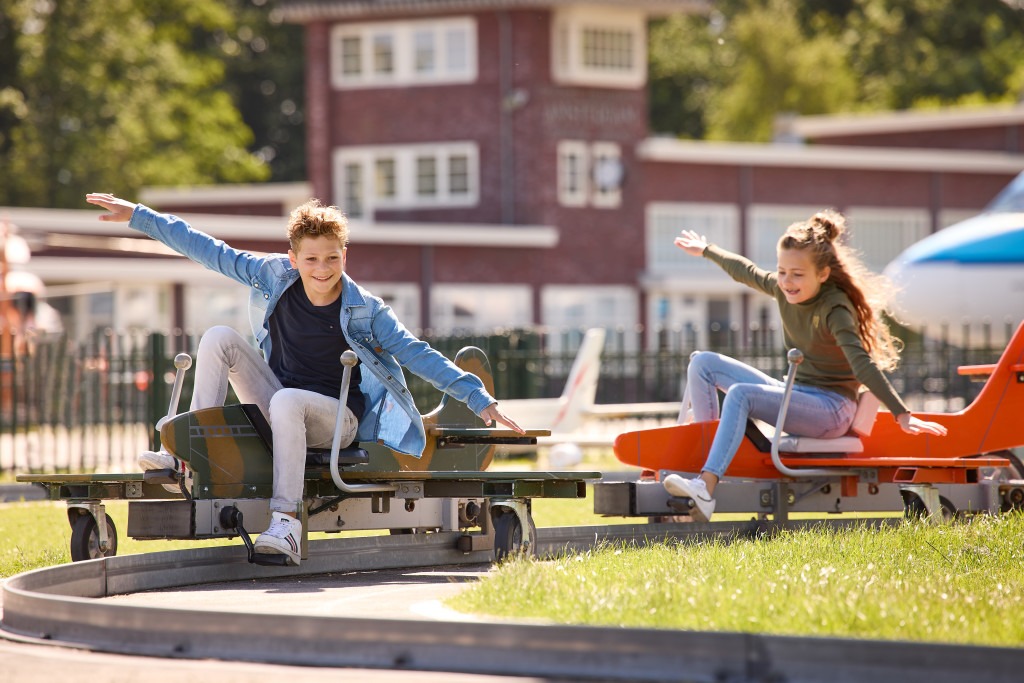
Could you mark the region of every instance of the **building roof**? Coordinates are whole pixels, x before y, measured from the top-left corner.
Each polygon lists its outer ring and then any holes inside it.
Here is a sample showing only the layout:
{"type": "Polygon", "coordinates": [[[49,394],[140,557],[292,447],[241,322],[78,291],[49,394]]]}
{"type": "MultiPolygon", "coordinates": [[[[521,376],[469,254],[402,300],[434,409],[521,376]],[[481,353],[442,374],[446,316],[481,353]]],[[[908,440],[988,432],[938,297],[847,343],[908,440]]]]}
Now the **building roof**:
{"type": "MultiPolygon", "coordinates": [[[[459,224],[448,223],[373,222],[350,218],[350,242],[354,244],[395,244],[505,248],[552,248],[558,244],[559,228],[548,225],[459,224]]],[[[93,209],[63,209],[0,207],[0,215],[19,227],[23,236],[36,234],[45,235],[89,236],[100,235],[118,238],[139,238],[141,242],[154,244],[153,252],[163,253],[162,246],[148,239],[125,223],[100,222],[101,211],[93,209]]],[[[284,248],[286,217],[188,213],[184,212],[177,215],[202,231],[225,240],[255,240],[278,241],[284,248]]],[[[138,244],[131,244],[133,251],[138,244]]]]}
{"type": "MultiPolygon", "coordinates": [[[[223,277],[185,259],[168,248],[121,223],[100,222],[101,211],[94,209],[63,209],[0,207],[0,215],[15,225],[27,242],[63,250],[65,255],[49,255],[43,249],[21,268],[48,282],[82,282],[86,283],[180,281],[209,284],[222,281],[223,277]]],[[[350,243],[358,245],[416,245],[500,248],[553,248],[559,243],[560,230],[555,226],[539,225],[376,223],[352,220],[350,224],[350,243]]],[[[209,234],[229,241],[244,240],[277,243],[286,248],[284,217],[181,213],[180,217],[209,234]]],[[[90,290],[75,285],[65,293],[83,293],[90,290]]],[[[50,288],[50,296],[66,290],[50,288]]]]}
{"type": "Polygon", "coordinates": [[[963,107],[933,110],[909,110],[881,113],[808,116],[798,117],[789,122],[789,131],[802,138],[809,138],[854,135],[879,134],[992,127],[1024,124],[1024,105],[1003,105],[984,107],[963,107]]]}
{"type": "Polygon", "coordinates": [[[300,182],[196,185],[145,187],[140,190],[139,201],[164,211],[166,205],[176,208],[182,205],[197,207],[224,205],[269,204],[281,204],[281,215],[288,215],[292,209],[311,198],[313,192],[311,184],[304,181],[300,182]]]}
{"type": "Polygon", "coordinates": [[[724,165],[865,170],[929,171],[967,173],[1017,173],[1024,170],[1024,155],[974,151],[816,145],[806,145],[790,143],[725,143],[690,141],[665,138],[650,138],[638,143],[637,154],[640,159],[658,162],[724,165]]]}
{"type": "MultiPolygon", "coordinates": [[[[284,0],[279,7],[286,21],[304,23],[321,20],[357,19],[399,14],[480,11],[507,9],[551,8],[581,4],[580,0],[284,0]]],[[[711,0],[586,0],[586,4],[614,6],[631,9],[642,9],[651,14],[670,14],[684,12],[706,11],[710,8],[711,0]]]]}

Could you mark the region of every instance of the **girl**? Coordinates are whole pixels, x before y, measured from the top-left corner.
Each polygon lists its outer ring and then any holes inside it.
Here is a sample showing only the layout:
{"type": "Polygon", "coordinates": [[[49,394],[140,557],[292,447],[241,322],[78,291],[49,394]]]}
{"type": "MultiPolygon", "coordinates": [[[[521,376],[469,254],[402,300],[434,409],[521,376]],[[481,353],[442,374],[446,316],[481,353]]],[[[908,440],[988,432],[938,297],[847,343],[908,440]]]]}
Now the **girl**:
{"type": "MultiPolygon", "coordinates": [[[[708,243],[705,237],[684,229],[674,244],[690,255],[708,257],[737,281],[774,297],[779,305],[786,347],[801,349],[806,360],[799,365],[784,428],[790,434],[818,438],[835,438],[846,434],[852,424],[859,388],[863,384],[886,406],[904,431],[914,434],[946,435],[945,426],[913,417],[882,372],[892,370],[898,362],[898,342],[878,315],[884,308],[884,280],[871,274],[839,238],[845,231],[845,218],[837,212],[825,211],[788,227],[777,245],[778,265],[775,273],[762,270],[749,260],[708,243]]],[[[784,383],[733,359],[713,352],[699,352],[690,359],[687,380],[694,421],[720,420],[707,460],[699,476],[689,480],[673,473],[662,482],[671,495],[691,498],[695,504],[690,516],[699,521],[708,521],[716,507],[713,493],[740,445],[748,416],[767,422],[776,420],[783,395],[784,383]],[[718,389],[726,393],[719,417],[718,389]]]]}

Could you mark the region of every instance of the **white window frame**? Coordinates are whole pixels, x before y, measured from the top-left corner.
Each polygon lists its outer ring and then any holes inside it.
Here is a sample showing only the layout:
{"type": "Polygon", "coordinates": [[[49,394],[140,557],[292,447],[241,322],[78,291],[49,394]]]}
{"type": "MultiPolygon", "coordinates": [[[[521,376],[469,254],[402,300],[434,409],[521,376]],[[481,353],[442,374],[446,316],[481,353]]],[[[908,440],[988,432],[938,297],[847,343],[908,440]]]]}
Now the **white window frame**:
{"type": "Polygon", "coordinates": [[[112,313],[112,324],[108,323],[114,330],[161,329],[153,327],[159,319],[170,320],[170,293],[168,288],[154,284],[133,284],[120,284],[113,290],[112,313]]]}
{"type": "Polygon", "coordinates": [[[943,229],[977,216],[982,213],[982,209],[943,209],[939,211],[938,218],[939,229],[943,229]]]}
{"type": "Polygon", "coordinates": [[[384,300],[391,308],[396,317],[410,330],[417,330],[422,326],[421,307],[421,291],[419,286],[413,283],[361,281],[359,283],[374,295],[384,300]]]}
{"type": "Polygon", "coordinates": [[[590,172],[592,184],[591,199],[593,206],[600,208],[618,208],[621,204],[621,187],[623,171],[620,146],[616,143],[606,142],[595,142],[591,147],[590,153],[591,161],[591,168],[590,172]]]}
{"type": "Polygon", "coordinates": [[[372,221],[375,210],[467,207],[479,204],[480,182],[479,149],[477,143],[468,141],[429,143],[409,145],[350,146],[337,148],[334,153],[334,201],[346,211],[348,172],[349,166],[359,166],[363,182],[362,211],[358,216],[372,221]],[[427,195],[418,194],[417,172],[417,159],[425,157],[435,160],[436,193],[427,195]],[[391,197],[380,196],[376,170],[377,160],[394,160],[395,194],[391,197]],[[467,192],[453,192],[451,187],[450,160],[454,157],[466,157],[467,192]]]}
{"type": "Polygon", "coordinates": [[[579,140],[563,140],[558,142],[556,170],[559,203],[563,206],[574,207],[618,208],[621,204],[621,187],[623,170],[620,145],[610,142],[587,142],[579,140]],[[605,175],[614,173],[614,178],[605,175]]]}
{"type": "Polygon", "coordinates": [[[739,248],[737,241],[740,216],[738,205],[728,203],[653,202],[646,206],[645,232],[647,274],[654,276],[687,276],[696,275],[713,276],[718,268],[706,259],[694,257],[674,246],[673,241],[681,230],[688,229],[706,236],[709,241],[736,253],[739,248]]]}
{"type": "Polygon", "coordinates": [[[629,89],[643,87],[646,82],[647,73],[646,19],[642,10],[591,5],[578,5],[554,11],[552,27],[552,77],[555,83],[629,89]],[[602,31],[620,33],[628,33],[631,37],[631,62],[627,68],[603,68],[586,64],[584,58],[584,36],[589,31],[602,31]]]}
{"type": "Polygon", "coordinates": [[[527,327],[533,324],[532,290],[529,285],[466,283],[462,284],[435,284],[431,290],[431,327],[436,331],[447,332],[457,330],[464,330],[476,333],[489,333],[501,328],[527,327]],[[473,310],[476,314],[471,321],[461,321],[454,310],[459,299],[472,301],[473,310]]]}
{"type": "Polygon", "coordinates": [[[749,207],[747,214],[749,258],[762,268],[774,272],[778,266],[777,244],[788,226],[795,222],[804,221],[823,209],[821,206],[799,205],[780,205],[756,204],[749,207]]]}
{"type": "MultiPolygon", "coordinates": [[[[555,330],[568,329],[582,329],[592,327],[603,327],[610,330],[619,329],[633,329],[639,322],[639,308],[638,293],[634,287],[623,285],[545,285],[540,289],[541,323],[544,327],[555,330]]],[[[548,337],[549,349],[560,352],[563,335],[553,334],[548,337]]],[[[636,335],[625,335],[628,351],[635,351],[636,335]]]]}
{"type": "Polygon", "coordinates": [[[357,160],[351,160],[340,164],[339,174],[343,181],[339,187],[336,195],[338,198],[337,203],[343,207],[346,214],[353,218],[362,218],[366,216],[370,206],[372,206],[372,196],[367,189],[367,165],[357,160]],[[354,186],[355,193],[350,195],[350,186],[354,186]],[[358,172],[358,178],[353,178],[353,171],[358,172]]]}
{"type": "Polygon", "coordinates": [[[871,271],[879,273],[905,249],[930,234],[931,228],[931,217],[928,209],[910,208],[868,207],[850,207],[846,214],[850,233],[850,245],[857,251],[863,262],[871,271]]]}
{"type": "Polygon", "coordinates": [[[397,161],[393,157],[381,155],[374,157],[372,161],[373,171],[374,203],[394,201],[397,197],[398,177],[397,161]],[[391,186],[389,194],[385,194],[380,172],[382,162],[390,162],[391,166],[391,186]]]}
{"type": "Polygon", "coordinates": [[[216,284],[194,283],[185,283],[184,290],[185,332],[191,334],[200,334],[214,325],[226,325],[231,327],[246,339],[253,340],[246,297],[240,294],[238,287],[234,283],[216,284]]]}
{"type": "Polygon", "coordinates": [[[590,164],[589,146],[586,142],[577,140],[563,140],[557,144],[557,182],[559,203],[563,206],[576,207],[586,206],[589,194],[590,164]]]}
{"type": "Polygon", "coordinates": [[[420,86],[475,82],[478,76],[477,23],[474,17],[450,17],[452,18],[366,23],[343,23],[332,26],[330,37],[330,66],[332,87],[339,90],[378,87],[420,86]],[[360,69],[355,73],[346,73],[343,67],[343,41],[354,38],[359,39],[360,69]],[[417,38],[423,35],[428,35],[433,46],[432,54],[433,66],[430,70],[417,70],[417,38]],[[389,40],[392,47],[392,68],[390,72],[377,72],[376,53],[377,38],[389,40]]]}

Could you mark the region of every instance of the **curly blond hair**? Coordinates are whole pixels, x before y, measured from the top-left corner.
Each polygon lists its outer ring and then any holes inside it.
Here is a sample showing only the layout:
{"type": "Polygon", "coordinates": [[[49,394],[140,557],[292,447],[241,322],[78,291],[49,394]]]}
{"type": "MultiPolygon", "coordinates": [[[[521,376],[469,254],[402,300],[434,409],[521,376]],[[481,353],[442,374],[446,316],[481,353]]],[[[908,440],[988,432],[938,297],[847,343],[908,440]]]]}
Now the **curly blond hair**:
{"type": "Polygon", "coordinates": [[[290,248],[294,251],[298,251],[299,242],[304,238],[326,235],[337,237],[342,247],[347,246],[349,237],[347,218],[338,207],[325,205],[317,199],[311,199],[293,210],[290,214],[287,229],[287,236],[290,248]]]}
{"type": "Polygon", "coordinates": [[[855,309],[859,336],[866,350],[881,370],[889,371],[896,368],[903,342],[893,336],[882,315],[888,312],[889,300],[893,289],[888,278],[871,272],[861,261],[854,250],[845,244],[844,236],[847,232],[846,219],[841,213],[830,209],[817,213],[809,219],[790,225],[778,242],[778,249],[809,250],[817,271],[829,266],[830,272],[829,279],[847,294],[855,309]]]}

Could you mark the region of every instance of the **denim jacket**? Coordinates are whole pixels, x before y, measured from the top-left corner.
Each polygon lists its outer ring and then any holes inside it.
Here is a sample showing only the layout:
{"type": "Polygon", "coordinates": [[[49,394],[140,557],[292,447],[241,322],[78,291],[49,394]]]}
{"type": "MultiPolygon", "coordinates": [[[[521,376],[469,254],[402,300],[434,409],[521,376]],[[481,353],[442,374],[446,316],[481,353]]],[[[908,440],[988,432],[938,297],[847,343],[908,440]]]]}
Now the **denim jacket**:
{"type": "MultiPolygon", "coordinates": [[[[421,456],[426,444],[422,419],[409,392],[402,369],[407,368],[440,390],[465,403],[478,415],[494,401],[478,377],[461,370],[444,356],[408,331],[384,302],[355,283],[347,274],[343,274],[341,317],[341,328],[347,341],[362,365],[360,390],[366,395],[366,411],[360,422],[356,440],[375,441],[402,453],[421,456]]],[[[157,240],[190,259],[249,287],[249,321],[256,340],[266,359],[273,353],[269,331],[269,319],[284,291],[300,279],[284,253],[259,256],[232,248],[220,240],[194,229],[186,222],[172,215],[158,213],[139,203],[130,219],[129,226],[157,240]]]]}

